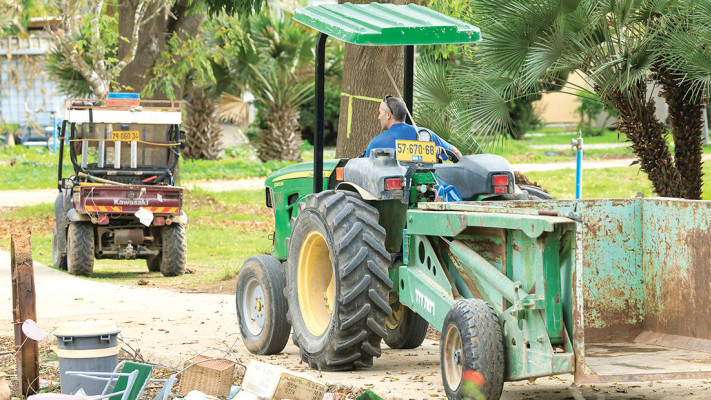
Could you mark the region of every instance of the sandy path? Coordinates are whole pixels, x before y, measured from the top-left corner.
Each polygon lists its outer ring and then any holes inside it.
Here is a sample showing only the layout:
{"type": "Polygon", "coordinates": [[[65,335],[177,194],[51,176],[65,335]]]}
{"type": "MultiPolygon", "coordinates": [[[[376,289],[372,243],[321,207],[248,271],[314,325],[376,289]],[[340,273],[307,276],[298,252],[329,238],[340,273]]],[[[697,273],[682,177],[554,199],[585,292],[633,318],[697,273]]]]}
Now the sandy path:
{"type": "MultiPolygon", "coordinates": [[[[120,286],[77,278],[35,263],[38,323],[46,331],[50,331],[63,321],[91,319],[112,319],[120,328],[125,341],[138,348],[147,359],[177,367],[190,357],[199,353],[218,355],[232,347],[230,357],[240,359],[245,362],[252,357],[242,345],[237,333],[234,298],[230,295],[179,293],[153,288],[120,286]]],[[[372,387],[375,392],[386,398],[416,399],[444,397],[440,376],[438,343],[427,339],[423,346],[415,350],[394,351],[384,347],[383,356],[375,361],[373,368],[361,371],[332,373],[306,370],[325,382],[360,387],[372,387]]],[[[688,397],[695,392],[695,398],[710,398],[709,385],[703,381],[650,382],[576,387],[569,376],[542,378],[533,383],[525,382],[506,383],[503,399],[580,399],[584,398],[627,399],[667,399],[688,397]]],[[[10,258],[7,252],[0,251],[0,335],[12,336],[10,273],[10,258]]],[[[298,349],[290,343],[282,355],[257,358],[298,371],[305,370],[304,364],[299,361],[298,349]]]]}

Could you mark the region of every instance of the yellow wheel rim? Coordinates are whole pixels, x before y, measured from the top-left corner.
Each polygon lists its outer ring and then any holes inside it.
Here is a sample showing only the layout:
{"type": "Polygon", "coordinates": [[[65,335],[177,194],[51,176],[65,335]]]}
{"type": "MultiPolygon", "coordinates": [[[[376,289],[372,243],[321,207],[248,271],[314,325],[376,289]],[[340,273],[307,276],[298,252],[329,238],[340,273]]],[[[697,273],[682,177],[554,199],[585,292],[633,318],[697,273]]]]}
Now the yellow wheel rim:
{"type": "MultiPolygon", "coordinates": [[[[401,303],[397,302],[390,301],[390,305],[393,312],[386,317],[386,324],[387,328],[391,330],[395,330],[399,325],[402,320],[404,309],[401,303]]],[[[394,296],[390,294],[391,300],[394,296]]]]}
{"type": "Polygon", "coordinates": [[[463,348],[460,333],[455,325],[449,325],[443,335],[442,346],[441,350],[443,353],[443,374],[449,388],[456,391],[460,386],[463,370],[463,348]]]}
{"type": "Polygon", "coordinates": [[[306,237],[300,250],[297,274],[297,287],[300,311],[304,322],[308,330],[315,336],[319,336],[326,332],[332,316],[335,296],[333,266],[328,246],[323,236],[318,231],[310,231],[306,237]]]}

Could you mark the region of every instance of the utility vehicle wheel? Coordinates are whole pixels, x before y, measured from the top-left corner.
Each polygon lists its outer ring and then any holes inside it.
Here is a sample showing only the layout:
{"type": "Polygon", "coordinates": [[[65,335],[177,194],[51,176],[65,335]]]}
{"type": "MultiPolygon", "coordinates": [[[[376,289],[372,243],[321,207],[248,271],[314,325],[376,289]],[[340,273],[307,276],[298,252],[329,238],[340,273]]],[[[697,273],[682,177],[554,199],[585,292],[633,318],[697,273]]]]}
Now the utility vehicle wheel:
{"type": "Polygon", "coordinates": [[[93,273],[94,259],[94,236],[92,223],[87,222],[69,222],[67,238],[67,268],[69,273],[75,275],[89,276],[93,273]]]}
{"type": "Polygon", "coordinates": [[[384,339],[385,343],[392,349],[413,349],[419,347],[423,342],[426,336],[429,324],[419,315],[404,305],[398,302],[391,303],[392,312],[386,319],[386,330],[387,334],[384,339]]]}
{"type": "Polygon", "coordinates": [[[500,322],[493,308],[485,301],[478,299],[468,299],[456,301],[445,317],[440,348],[441,367],[443,382],[448,399],[461,399],[461,393],[462,373],[467,370],[477,371],[483,376],[485,381],[479,391],[489,400],[498,400],[502,393],[504,381],[504,361],[503,338],[500,322]]]}
{"type": "Polygon", "coordinates": [[[162,257],[160,265],[160,271],[165,277],[183,275],[187,260],[187,246],[185,228],[183,224],[172,224],[163,226],[161,231],[162,237],[162,257]]]}
{"type": "Polygon", "coordinates": [[[64,198],[63,193],[59,193],[55,201],[54,207],[55,215],[55,224],[52,239],[52,260],[55,267],[62,270],[67,270],[67,209],[64,204],[64,198]]]}
{"type": "Polygon", "coordinates": [[[266,355],[280,353],[287,344],[291,329],[286,317],[287,309],[287,303],[284,291],[286,280],[281,263],[276,258],[266,255],[257,255],[247,259],[240,270],[236,287],[236,304],[240,330],[245,345],[252,354],[266,355]]]}
{"type": "Polygon", "coordinates": [[[528,197],[522,200],[550,200],[555,199],[551,195],[544,191],[540,188],[535,186],[525,185],[519,185],[519,187],[523,192],[524,190],[528,193],[528,197]]]}
{"type": "Polygon", "coordinates": [[[296,341],[300,348],[301,358],[313,368],[324,370],[345,370],[372,366],[373,357],[380,357],[380,340],[386,336],[385,319],[392,312],[388,302],[388,294],[392,285],[387,269],[391,258],[384,245],[385,231],[378,223],[378,211],[355,196],[343,192],[326,191],[310,195],[300,204],[298,216],[294,222],[290,239],[287,278],[288,319],[293,328],[296,341]]]}
{"type": "Polygon", "coordinates": [[[159,256],[151,256],[147,258],[146,257],[146,262],[148,270],[151,272],[160,272],[161,270],[161,263],[162,259],[161,255],[157,255],[159,256]]]}

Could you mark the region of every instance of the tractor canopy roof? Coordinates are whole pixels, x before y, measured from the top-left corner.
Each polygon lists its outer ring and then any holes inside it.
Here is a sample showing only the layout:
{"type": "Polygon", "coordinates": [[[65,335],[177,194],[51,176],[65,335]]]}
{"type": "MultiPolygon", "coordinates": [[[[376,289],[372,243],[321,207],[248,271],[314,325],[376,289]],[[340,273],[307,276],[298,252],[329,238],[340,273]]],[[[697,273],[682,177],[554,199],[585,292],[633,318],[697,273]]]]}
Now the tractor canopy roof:
{"type": "Polygon", "coordinates": [[[293,19],[330,36],[348,43],[370,46],[388,46],[473,43],[481,40],[481,33],[477,27],[416,4],[399,5],[379,3],[361,4],[328,4],[304,7],[296,10],[293,19]]]}

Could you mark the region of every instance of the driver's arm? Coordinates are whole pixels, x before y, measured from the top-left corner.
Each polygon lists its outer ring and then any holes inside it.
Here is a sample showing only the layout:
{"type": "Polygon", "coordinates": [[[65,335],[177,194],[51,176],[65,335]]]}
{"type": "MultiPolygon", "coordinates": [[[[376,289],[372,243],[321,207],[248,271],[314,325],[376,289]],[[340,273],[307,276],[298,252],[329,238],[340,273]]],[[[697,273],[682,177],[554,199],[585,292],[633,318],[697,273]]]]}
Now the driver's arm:
{"type": "Polygon", "coordinates": [[[462,153],[453,145],[451,145],[451,150],[460,160],[462,157],[462,153]]]}
{"type": "Polygon", "coordinates": [[[462,155],[460,151],[454,146],[449,143],[445,140],[437,135],[436,133],[432,132],[432,140],[435,144],[436,145],[444,148],[444,149],[452,151],[457,157],[461,159],[462,155]]]}

